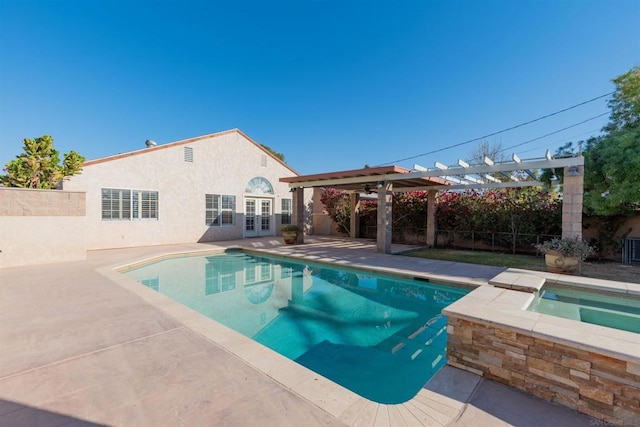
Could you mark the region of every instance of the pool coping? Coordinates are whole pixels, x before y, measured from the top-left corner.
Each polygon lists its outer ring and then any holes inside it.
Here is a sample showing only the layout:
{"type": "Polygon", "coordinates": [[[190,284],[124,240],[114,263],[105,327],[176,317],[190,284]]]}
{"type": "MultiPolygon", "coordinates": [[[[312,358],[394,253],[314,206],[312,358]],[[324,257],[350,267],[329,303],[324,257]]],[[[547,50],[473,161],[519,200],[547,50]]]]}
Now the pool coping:
{"type": "MultiPolygon", "coordinates": [[[[239,250],[251,253],[303,260],[320,264],[337,264],[352,269],[377,272],[405,278],[415,278],[417,272],[393,268],[377,268],[368,264],[347,263],[329,259],[318,259],[302,255],[290,257],[279,252],[237,246],[227,246],[197,250],[174,251],[154,255],[127,262],[100,267],[96,271],[115,283],[140,297],[146,302],[161,310],[197,333],[218,344],[250,366],[265,374],[280,384],[346,424],[360,423],[371,424],[378,418],[388,419],[391,425],[402,425],[406,419],[416,419],[420,425],[447,425],[460,417],[482,378],[476,375],[444,365],[412,399],[400,404],[381,404],[365,398],[237,332],[154,290],[120,273],[129,269],[166,259],[182,256],[201,256],[239,250]],[[457,384],[457,390],[452,392],[451,383],[457,384]]],[[[448,277],[430,274],[419,274],[419,276],[439,284],[454,285],[469,289],[488,284],[482,281],[470,284],[455,281],[448,277]]]]}

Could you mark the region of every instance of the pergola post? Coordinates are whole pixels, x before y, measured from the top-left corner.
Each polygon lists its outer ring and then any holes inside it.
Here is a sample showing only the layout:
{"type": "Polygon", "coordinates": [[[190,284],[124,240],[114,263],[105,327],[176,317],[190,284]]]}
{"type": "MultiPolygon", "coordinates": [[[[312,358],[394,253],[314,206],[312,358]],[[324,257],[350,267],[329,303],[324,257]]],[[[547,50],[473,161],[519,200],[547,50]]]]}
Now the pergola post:
{"type": "Polygon", "coordinates": [[[305,210],[304,201],[304,188],[298,186],[293,193],[292,202],[294,207],[293,216],[293,223],[297,226],[299,230],[296,241],[297,244],[301,244],[304,243],[305,210]]]}
{"type": "Polygon", "coordinates": [[[359,211],[359,203],[360,197],[358,193],[350,193],[350,210],[351,214],[350,219],[350,238],[354,239],[359,236],[359,223],[360,225],[359,216],[360,218],[359,211]]]}
{"type": "Polygon", "coordinates": [[[393,184],[390,182],[385,182],[378,190],[377,217],[377,252],[391,254],[392,230],[392,194],[393,184]]]}
{"type": "Polygon", "coordinates": [[[582,220],[584,184],[584,166],[566,166],[564,170],[563,195],[562,216],[562,238],[570,238],[577,237],[582,238],[582,220]]]}
{"type": "Polygon", "coordinates": [[[426,235],[426,245],[431,248],[435,246],[435,198],[437,191],[435,190],[430,190],[427,194],[427,202],[426,235]]]}

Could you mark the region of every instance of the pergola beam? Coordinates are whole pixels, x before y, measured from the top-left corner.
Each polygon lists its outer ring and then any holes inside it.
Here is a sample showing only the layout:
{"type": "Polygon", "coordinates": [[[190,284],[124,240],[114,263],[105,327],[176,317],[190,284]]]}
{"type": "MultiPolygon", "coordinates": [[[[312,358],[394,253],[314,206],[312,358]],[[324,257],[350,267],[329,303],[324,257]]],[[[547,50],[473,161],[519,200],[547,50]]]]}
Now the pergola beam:
{"type": "Polygon", "coordinates": [[[492,183],[470,184],[448,185],[442,185],[418,187],[414,187],[394,188],[394,192],[422,191],[439,190],[448,190],[471,189],[501,188],[513,188],[537,186],[541,186],[545,184],[539,181],[538,181],[521,181],[517,182],[508,182],[492,183]]]}
{"type": "MultiPolygon", "coordinates": [[[[483,165],[464,167],[454,167],[447,169],[446,174],[449,175],[475,174],[481,174],[532,169],[546,169],[569,166],[580,166],[584,165],[584,157],[569,157],[569,158],[523,161],[519,163],[512,162],[498,163],[491,165],[483,165]]],[[[444,173],[438,170],[411,172],[407,174],[394,174],[386,175],[385,178],[389,180],[398,179],[406,179],[432,177],[438,177],[444,173]]]]}
{"type": "MultiPolygon", "coordinates": [[[[563,168],[569,166],[580,166],[584,165],[584,158],[580,156],[557,159],[548,159],[514,162],[496,163],[492,165],[483,165],[464,167],[451,167],[445,170],[438,169],[434,170],[418,171],[406,173],[395,173],[382,175],[374,177],[370,176],[361,176],[344,178],[326,179],[293,183],[288,184],[292,187],[302,186],[307,187],[329,187],[350,184],[362,184],[369,183],[374,179],[390,182],[398,180],[402,180],[462,175],[497,173],[522,170],[563,168]]],[[[529,181],[521,181],[521,185],[529,181]]],[[[469,188],[473,185],[481,185],[479,184],[471,184],[469,188]]]]}

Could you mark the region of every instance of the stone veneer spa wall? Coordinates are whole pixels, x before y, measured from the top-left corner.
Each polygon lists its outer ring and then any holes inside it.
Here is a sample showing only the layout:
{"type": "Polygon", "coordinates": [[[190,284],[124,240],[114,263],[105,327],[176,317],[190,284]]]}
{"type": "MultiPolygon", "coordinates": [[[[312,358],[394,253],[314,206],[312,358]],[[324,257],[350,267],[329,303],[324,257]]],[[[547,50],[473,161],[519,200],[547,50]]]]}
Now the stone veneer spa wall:
{"type": "MultiPolygon", "coordinates": [[[[549,401],[558,403],[608,423],[616,425],[640,425],[640,334],[580,322],[525,310],[534,298],[527,286],[523,288],[509,285],[509,289],[483,285],[443,310],[448,319],[448,341],[447,352],[448,364],[519,389],[549,401]]],[[[633,289],[622,289],[630,296],[639,290],[633,284],[633,289]]]]}
{"type": "Polygon", "coordinates": [[[602,420],[613,423],[640,421],[640,364],[611,357],[592,351],[582,350],[545,339],[537,338],[505,328],[449,317],[448,364],[517,388],[546,400],[555,402],[602,420]]]}

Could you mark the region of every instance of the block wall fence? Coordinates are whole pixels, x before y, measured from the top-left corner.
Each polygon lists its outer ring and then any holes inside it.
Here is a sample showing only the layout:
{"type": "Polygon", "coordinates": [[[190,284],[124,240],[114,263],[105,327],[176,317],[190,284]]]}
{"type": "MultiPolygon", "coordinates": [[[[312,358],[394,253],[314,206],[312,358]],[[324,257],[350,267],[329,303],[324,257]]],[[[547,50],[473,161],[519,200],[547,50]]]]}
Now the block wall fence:
{"type": "Polygon", "coordinates": [[[0,268],[82,260],[86,258],[85,232],[86,196],[84,192],[77,192],[57,190],[44,190],[0,187],[0,268]]]}

